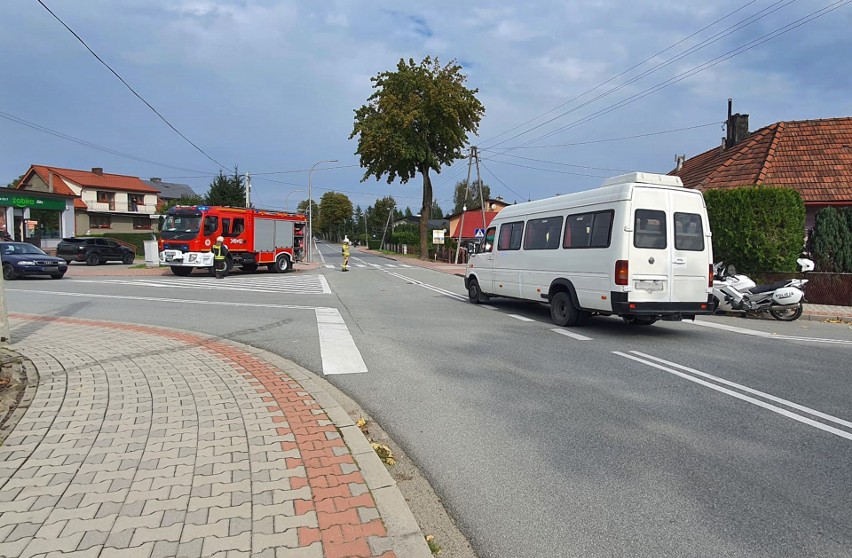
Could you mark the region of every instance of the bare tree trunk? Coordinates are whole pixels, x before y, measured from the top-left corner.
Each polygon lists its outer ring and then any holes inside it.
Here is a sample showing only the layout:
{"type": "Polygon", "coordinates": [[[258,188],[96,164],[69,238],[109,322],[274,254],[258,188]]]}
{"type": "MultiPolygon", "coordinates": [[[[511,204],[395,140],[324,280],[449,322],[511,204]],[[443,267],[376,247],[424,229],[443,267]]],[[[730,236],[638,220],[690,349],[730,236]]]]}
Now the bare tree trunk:
{"type": "Polygon", "coordinates": [[[432,199],[433,195],[431,181],[429,175],[429,166],[425,163],[421,165],[420,171],[423,177],[423,202],[420,215],[419,231],[420,235],[420,260],[429,260],[428,249],[428,223],[431,217],[432,199]]]}

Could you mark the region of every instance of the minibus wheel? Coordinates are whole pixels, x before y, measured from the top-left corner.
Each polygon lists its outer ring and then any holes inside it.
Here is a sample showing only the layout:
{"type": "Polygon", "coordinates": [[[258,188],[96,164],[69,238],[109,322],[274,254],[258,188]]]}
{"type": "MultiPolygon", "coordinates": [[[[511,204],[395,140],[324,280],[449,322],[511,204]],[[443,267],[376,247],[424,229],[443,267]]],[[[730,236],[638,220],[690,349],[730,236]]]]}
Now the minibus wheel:
{"type": "Polygon", "coordinates": [[[488,296],[482,293],[476,278],[470,278],[468,285],[468,293],[470,302],[476,304],[488,302],[488,296]]]}
{"type": "Polygon", "coordinates": [[[557,293],[552,297],[550,305],[552,321],[557,325],[562,327],[578,325],[588,317],[588,313],[581,312],[576,308],[569,292],[562,291],[557,293]]]}

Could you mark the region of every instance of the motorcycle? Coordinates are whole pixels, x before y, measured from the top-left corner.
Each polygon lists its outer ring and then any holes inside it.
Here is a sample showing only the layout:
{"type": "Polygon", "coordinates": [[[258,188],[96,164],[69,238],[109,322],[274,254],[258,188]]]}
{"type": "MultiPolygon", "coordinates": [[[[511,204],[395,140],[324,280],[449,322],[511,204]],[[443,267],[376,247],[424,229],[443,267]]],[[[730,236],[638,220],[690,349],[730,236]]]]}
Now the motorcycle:
{"type": "MultiPolygon", "coordinates": [[[[714,264],[713,294],[715,301],[715,311],[719,313],[729,311],[744,312],[746,316],[760,314],[768,311],[775,319],[782,321],[793,321],[799,318],[803,312],[804,286],[808,281],[807,279],[792,279],[779,281],[771,284],[758,286],[755,282],[745,275],[737,275],[734,265],[724,266],[724,262],[714,264]]],[[[801,257],[797,262],[802,273],[813,270],[815,262],[801,257]]]]}

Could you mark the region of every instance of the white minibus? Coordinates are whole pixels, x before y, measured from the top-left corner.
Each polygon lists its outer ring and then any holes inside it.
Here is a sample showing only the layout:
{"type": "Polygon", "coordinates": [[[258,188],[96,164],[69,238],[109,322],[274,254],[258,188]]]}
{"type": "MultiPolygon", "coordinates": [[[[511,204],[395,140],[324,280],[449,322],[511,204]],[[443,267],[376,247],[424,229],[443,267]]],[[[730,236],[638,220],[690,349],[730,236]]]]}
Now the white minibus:
{"type": "Polygon", "coordinates": [[[591,315],[618,315],[628,323],[649,325],[659,320],[694,319],[695,315],[711,313],[713,270],[711,235],[704,199],[699,191],[684,188],[680,177],[638,172],[608,179],[597,189],[509,206],[500,211],[487,228],[484,240],[475,246],[465,272],[465,284],[471,303],[482,303],[495,296],[549,303],[553,322],[560,326],[582,325],[591,315]]]}

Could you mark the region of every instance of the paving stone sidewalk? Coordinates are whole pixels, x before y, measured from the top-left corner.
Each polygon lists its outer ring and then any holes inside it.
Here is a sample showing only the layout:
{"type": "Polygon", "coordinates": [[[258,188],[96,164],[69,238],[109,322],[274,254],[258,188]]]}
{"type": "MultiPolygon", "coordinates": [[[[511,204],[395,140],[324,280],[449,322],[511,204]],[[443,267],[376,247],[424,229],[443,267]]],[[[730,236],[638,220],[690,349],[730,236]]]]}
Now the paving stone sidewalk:
{"type": "Polygon", "coordinates": [[[219,558],[424,557],[432,556],[398,488],[358,428],[313,375],[286,360],[258,349],[188,332],[128,324],[14,314],[10,316],[13,350],[29,360],[28,377],[39,382],[31,403],[3,427],[10,431],[0,447],[0,557],[15,557],[215,557],[219,558]]]}

